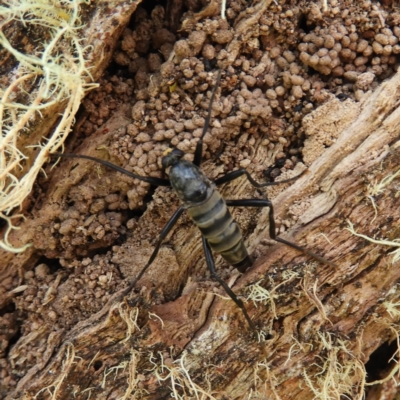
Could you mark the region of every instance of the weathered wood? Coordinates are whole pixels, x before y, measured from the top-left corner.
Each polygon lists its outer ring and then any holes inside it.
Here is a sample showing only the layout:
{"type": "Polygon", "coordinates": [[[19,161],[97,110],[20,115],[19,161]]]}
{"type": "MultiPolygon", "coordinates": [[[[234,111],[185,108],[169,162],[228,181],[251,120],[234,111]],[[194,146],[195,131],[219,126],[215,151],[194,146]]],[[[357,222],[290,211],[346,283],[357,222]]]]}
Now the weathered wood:
{"type": "MultiPolygon", "coordinates": [[[[393,247],[372,243],[347,231],[349,220],[358,232],[373,238],[394,242],[399,236],[400,211],[397,181],[393,180],[378,194],[368,189],[399,170],[400,78],[399,73],[358,102],[330,100],[307,117],[303,123],[309,136],[303,151],[309,163],[307,173],[286,188],[275,187],[267,191],[273,202],[281,236],[322,255],[338,266],[323,265],[286,246],[268,240],[268,210],[237,210],[235,216],[249,234],[246,242],[256,260],[252,268],[235,283],[236,276],[218,260],[219,271],[233,286],[235,292],[246,298],[257,283],[265,298],[263,302],[246,301],[246,308],[260,332],[261,344],[250,331],[240,311],[207,276],[198,230],[185,217],[178,223],[154,263],[127,299],[119,299],[121,291],[145,264],[153,248],[152,242],[178,203],[165,188],[158,188],[140,220],[121,244],[110,234],[92,243],[69,243],[70,237],[51,232],[54,223],[64,210],[66,195],[73,193],[70,198],[103,197],[110,193],[127,193],[133,181],[87,161],[67,160],[51,176],[43,203],[21,226],[21,232],[10,239],[23,243],[33,241],[33,249],[4,263],[1,278],[9,279],[28,270],[43,255],[49,260],[61,258],[62,268],[57,272],[58,282],[44,280],[55,292],[48,303],[41,298],[30,308],[30,316],[37,312],[47,323],[17,342],[8,356],[15,363],[28,356],[30,349],[44,349],[42,359],[24,375],[6,399],[41,398],[66,399],[115,398],[168,399],[174,391],[184,398],[207,398],[311,399],[325,388],[327,396],[339,398],[341,394],[361,398],[365,381],[365,364],[371,353],[383,343],[394,340],[398,334],[397,282],[400,277],[399,261],[393,263],[393,247]],[[87,281],[82,280],[88,264],[106,268],[104,291],[96,302],[87,281]],[[318,146],[317,136],[333,138],[330,147],[318,146]],[[94,256],[99,248],[109,252],[94,256]],[[75,301],[64,300],[71,294],[75,301]],[[86,292],[74,291],[77,286],[86,292]]],[[[108,147],[114,133],[129,124],[127,107],[121,109],[101,130],[82,143],[76,152],[96,156],[99,148],[108,147]]],[[[254,191],[244,177],[222,189],[227,198],[253,197],[254,191]]],[[[271,154],[259,141],[255,146],[251,169],[264,163],[271,154]]],[[[204,164],[204,171],[214,179],[220,172],[211,159],[204,164]]],[[[0,298],[4,306],[14,294],[9,291],[0,298]]],[[[292,177],[306,168],[299,163],[292,177]]],[[[15,301],[23,309],[22,298],[15,301]]]]}
{"type": "MultiPolygon", "coordinates": [[[[57,398],[86,398],[90,386],[94,396],[122,396],[126,388],[129,368],[141,391],[138,398],[166,398],[170,392],[171,381],[157,383],[156,370],[162,378],[169,374],[160,366],[162,352],[165,364],[176,374],[175,379],[187,382],[186,392],[190,392],[189,376],[203,389],[216,397],[244,398],[252,389],[261,398],[274,398],[274,392],[282,398],[313,398],[304,380],[304,373],[313,381],[325,362],[327,370],[320,376],[325,376],[336,365],[354,368],[351,378],[354,393],[359,392],[363,376],[363,366],[371,353],[381,344],[395,337],[397,317],[392,319],[382,301],[397,302],[396,282],[400,277],[399,262],[392,264],[392,247],[377,245],[355,236],[345,229],[349,219],[358,232],[379,239],[395,240],[398,235],[399,205],[395,180],[376,197],[377,215],[368,196],[367,187],[398,171],[400,111],[397,107],[400,79],[399,73],[360,102],[355,118],[338,136],[337,141],[310,165],[307,174],[273,198],[277,219],[281,221],[299,220],[283,237],[291,239],[336,263],[337,267],[318,264],[284,245],[264,246],[267,238],[267,209],[259,214],[256,231],[248,240],[250,248],[259,256],[253,267],[234,286],[235,291],[245,296],[250,285],[256,282],[269,291],[275,305],[247,302],[246,306],[257,327],[268,335],[264,345],[269,356],[266,361],[237,307],[230,301],[213,296],[210,289],[201,290],[198,282],[187,281],[185,265],[203,264],[200,244],[194,228],[185,224],[176,228],[171,244],[178,250],[176,256],[166,248],[140,283],[142,300],[137,299],[137,308],[130,303],[115,301],[116,293],[101,311],[67,331],[56,334],[48,363],[38,366],[20,381],[17,391],[9,396],[19,397],[25,389],[32,394],[48,386],[57,392],[57,398]],[[116,379],[107,379],[105,387],[100,389],[103,373],[118,365],[122,368],[116,379]],[[176,301],[166,302],[163,298],[176,294],[177,286],[187,284],[176,301]],[[189,375],[185,375],[176,361],[181,358],[189,375]],[[160,304],[149,307],[147,301],[158,297],[160,304]]],[[[113,260],[123,265],[140,268],[147,258],[150,250],[143,249],[143,245],[127,244],[114,249],[113,260]]],[[[143,217],[144,225],[147,218],[153,219],[155,207],[161,216],[170,206],[157,205],[148,209],[143,217]]],[[[231,186],[231,191],[242,194],[249,189],[245,181],[240,180],[231,186]]],[[[60,188],[67,189],[63,180],[60,186],[51,189],[53,202],[60,194],[60,188]]],[[[324,124],[317,118],[324,113],[317,110],[312,116],[315,125],[324,124]]],[[[155,198],[163,198],[164,190],[157,190],[155,198]]],[[[85,161],[76,170],[86,171],[87,165],[85,161]]],[[[47,331],[41,333],[45,338],[51,333],[47,331]]]]}

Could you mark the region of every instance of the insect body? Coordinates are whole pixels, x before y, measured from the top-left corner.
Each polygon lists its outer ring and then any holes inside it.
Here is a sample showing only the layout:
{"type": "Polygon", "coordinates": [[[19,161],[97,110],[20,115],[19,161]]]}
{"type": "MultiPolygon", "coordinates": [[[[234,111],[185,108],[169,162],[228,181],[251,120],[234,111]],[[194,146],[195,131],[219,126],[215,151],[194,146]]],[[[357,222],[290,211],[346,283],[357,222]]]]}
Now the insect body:
{"type": "Polygon", "coordinates": [[[243,273],[251,264],[251,260],[244,245],[239,227],[232,217],[223,198],[212,182],[192,163],[181,159],[184,153],[178,149],[174,149],[165,155],[162,161],[165,169],[169,168],[168,172],[171,185],[182,202],[192,220],[199,228],[212,250],[219,254],[231,265],[243,273]]]}
{"type": "Polygon", "coordinates": [[[202,134],[196,146],[193,163],[182,159],[184,153],[178,149],[169,150],[165,152],[162,161],[163,168],[169,175],[169,179],[140,176],[125,170],[109,162],[89,156],[83,155],[52,153],[56,156],[88,159],[107,166],[127,175],[155,186],[172,186],[183,204],[175,212],[162,230],[148,261],[137,276],[121,294],[121,298],[130,292],[152,263],[156,257],[163,241],[184,211],[187,210],[191,218],[199,228],[202,234],[202,240],[207,266],[213,278],[218,281],[230,297],[242,311],[251,329],[256,332],[255,326],[249,316],[243,303],[217,273],[215,267],[211,249],[222,256],[229,263],[241,272],[245,272],[251,264],[251,260],[244,245],[239,227],[233,219],[227,207],[269,207],[269,233],[271,238],[307,254],[321,262],[335,266],[335,264],[312,252],[284,239],[277,237],[272,202],[267,199],[254,199],[224,200],[216,187],[245,175],[253,186],[259,188],[289,182],[299,178],[299,176],[282,181],[277,182],[257,183],[245,169],[236,170],[212,182],[202,173],[199,167],[202,161],[203,139],[206,133],[210,122],[212,104],[221,75],[219,71],[217,81],[211,96],[208,112],[202,134]]]}

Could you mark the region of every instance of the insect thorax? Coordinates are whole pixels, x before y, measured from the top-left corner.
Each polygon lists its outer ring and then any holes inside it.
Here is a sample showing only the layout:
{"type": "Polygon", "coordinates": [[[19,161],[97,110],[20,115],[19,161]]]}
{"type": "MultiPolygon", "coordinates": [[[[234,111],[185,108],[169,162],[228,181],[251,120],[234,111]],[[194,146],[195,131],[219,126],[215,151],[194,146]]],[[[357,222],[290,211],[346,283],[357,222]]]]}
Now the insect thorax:
{"type": "Polygon", "coordinates": [[[197,166],[190,162],[185,160],[180,160],[170,167],[169,172],[169,178],[172,186],[180,200],[188,207],[204,202],[211,194],[212,190],[212,183],[201,171],[197,166]]]}

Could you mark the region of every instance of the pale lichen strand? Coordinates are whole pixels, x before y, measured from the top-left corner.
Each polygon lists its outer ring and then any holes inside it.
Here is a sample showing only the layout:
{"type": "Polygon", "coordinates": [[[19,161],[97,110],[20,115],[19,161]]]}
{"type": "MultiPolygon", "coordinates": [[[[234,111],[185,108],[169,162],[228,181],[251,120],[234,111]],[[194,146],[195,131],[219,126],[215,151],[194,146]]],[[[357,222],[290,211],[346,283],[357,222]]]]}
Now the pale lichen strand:
{"type": "Polygon", "coordinates": [[[29,243],[15,248],[7,239],[12,229],[17,229],[12,220],[21,216],[10,213],[16,208],[20,206],[31,190],[35,180],[49,154],[60,147],[70,131],[85,91],[96,85],[88,83],[91,79],[85,58],[86,50],[78,33],[82,27],[79,15],[82,0],[62,1],[45,0],[41,1],[26,0],[20,1],[9,0],[0,7],[3,27],[14,20],[19,21],[26,27],[39,26],[46,31],[50,39],[39,46],[41,50],[33,54],[24,53],[13,47],[4,33],[0,31],[0,43],[8,52],[14,56],[18,64],[14,69],[14,79],[7,89],[0,89],[0,126],[1,130],[0,145],[0,217],[7,221],[8,228],[3,240],[0,240],[0,247],[13,252],[20,252],[27,248],[29,243]],[[60,104],[64,104],[65,108],[51,136],[36,144],[30,144],[39,150],[31,168],[21,174],[22,166],[27,158],[25,150],[17,147],[21,133],[26,132],[37,118],[60,104]],[[29,84],[34,88],[24,104],[14,100],[17,92],[22,93],[24,84],[29,84]]]}

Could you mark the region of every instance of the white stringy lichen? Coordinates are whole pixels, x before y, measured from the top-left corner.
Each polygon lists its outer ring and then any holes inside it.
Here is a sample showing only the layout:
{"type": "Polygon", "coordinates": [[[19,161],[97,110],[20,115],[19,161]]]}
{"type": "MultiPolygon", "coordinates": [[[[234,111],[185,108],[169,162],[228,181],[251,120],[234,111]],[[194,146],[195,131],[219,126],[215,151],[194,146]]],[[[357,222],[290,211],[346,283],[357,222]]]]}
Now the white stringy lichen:
{"type": "Polygon", "coordinates": [[[95,85],[88,83],[91,79],[90,74],[85,64],[85,53],[89,50],[83,46],[79,34],[82,27],[79,14],[82,0],[63,1],[45,0],[8,0],[0,8],[2,18],[0,36],[0,45],[14,57],[17,62],[12,72],[9,87],[0,87],[0,217],[7,221],[8,228],[4,238],[0,242],[0,247],[13,252],[20,252],[26,249],[30,244],[25,244],[18,248],[12,246],[7,239],[12,229],[17,229],[12,220],[21,217],[13,212],[29,194],[37,176],[49,154],[60,147],[71,129],[75,115],[86,90],[95,85]],[[48,41],[39,44],[32,54],[15,49],[3,32],[12,21],[18,21],[28,29],[41,28],[43,37],[49,37],[48,41]],[[25,138],[39,118],[48,114],[56,115],[63,111],[51,135],[37,143],[31,142],[25,138]],[[37,147],[38,153],[30,168],[23,168],[29,157],[29,147],[37,147]],[[28,100],[20,103],[21,96],[28,100]]]}

